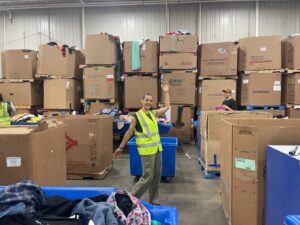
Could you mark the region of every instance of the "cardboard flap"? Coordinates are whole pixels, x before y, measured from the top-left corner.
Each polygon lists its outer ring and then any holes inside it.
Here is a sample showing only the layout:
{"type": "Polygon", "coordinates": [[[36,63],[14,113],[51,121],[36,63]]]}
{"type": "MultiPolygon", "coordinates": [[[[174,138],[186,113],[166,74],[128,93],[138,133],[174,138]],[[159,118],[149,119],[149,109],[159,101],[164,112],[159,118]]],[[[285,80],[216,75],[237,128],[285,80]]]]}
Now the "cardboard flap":
{"type": "Polygon", "coordinates": [[[58,121],[57,119],[51,118],[52,119],[48,119],[42,122],[41,123],[41,124],[34,129],[33,132],[34,133],[40,132],[48,129],[53,128],[64,125],[62,121],[58,121]]]}

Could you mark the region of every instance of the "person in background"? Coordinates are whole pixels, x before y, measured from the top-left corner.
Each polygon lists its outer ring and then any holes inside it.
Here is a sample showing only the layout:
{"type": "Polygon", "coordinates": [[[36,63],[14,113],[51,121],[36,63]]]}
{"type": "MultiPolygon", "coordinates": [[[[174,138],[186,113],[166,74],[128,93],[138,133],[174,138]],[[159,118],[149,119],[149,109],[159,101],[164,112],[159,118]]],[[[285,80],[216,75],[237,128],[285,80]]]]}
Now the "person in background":
{"type": "Polygon", "coordinates": [[[146,93],[141,99],[142,107],[134,116],[131,121],[130,126],[125,135],[120,145],[116,150],[114,154],[115,157],[118,157],[122,152],[133,133],[135,134],[137,147],[139,154],[141,157],[143,173],[142,176],[136,184],[132,187],[131,194],[138,198],[140,198],[149,188],[149,202],[154,205],[160,205],[158,201],[158,194],[159,184],[161,179],[162,161],[161,163],[162,146],[160,142],[160,137],[156,117],[163,116],[170,106],[169,93],[169,86],[165,81],[162,85],[162,90],[164,91],[165,101],[165,106],[156,110],[152,110],[152,97],[150,93],[146,93]]]}
{"type": "Polygon", "coordinates": [[[225,99],[222,104],[223,108],[228,111],[238,110],[237,109],[237,103],[232,97],[232,91],[229,89],[223,89],[222,92],[224,93],[225,99]]]}
{"type": "Polygon", "coordinates": [[[11,113],[15,111],[15,108],[12,102],[4,102],[1,92],[0,95],[0,126],[7,126],[11,125],[11,123],[10,119],[11,113]]]}

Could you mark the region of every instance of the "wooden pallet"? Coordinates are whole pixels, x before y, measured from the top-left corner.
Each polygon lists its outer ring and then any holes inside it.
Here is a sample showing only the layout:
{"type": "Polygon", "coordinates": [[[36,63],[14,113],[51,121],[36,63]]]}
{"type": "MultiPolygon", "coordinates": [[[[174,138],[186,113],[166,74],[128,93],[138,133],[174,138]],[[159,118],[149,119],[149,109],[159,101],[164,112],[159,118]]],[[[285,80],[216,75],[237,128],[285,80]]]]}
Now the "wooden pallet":
{"type": "Polygon", "coordinates": [[[158,73],[156,72],[151,73],[139,72],[127,72],[129,73],[124,73],[121,75],[125,77],[130,76],[147,76],[158,77],[158,73]]]}
{"type": "Polygon", "coordinates": [[[213,170],[209,168],[207,168],[207,167],[200,157],[198,159],[200,170],[203,172],[206,179],[215,179],[220,178],[220,168],[216,168],[213,170]]]}
{"type": "Polygon", "coordinates": [[[180,70],[182,69],[177,70],[173,70],[167,69],[163,70],[165,69],[160,69],[160,73],[165,73],[180,72],[192,73],[196,73],[199,71],[196,69],[193,70],[193,69],[180,70]]]}
{"type": "Polygon", "coordinates": [[[29,106],[23,105],[21,106],[15,106],[16,109],[39,109],[42,107],[40,106],[29,106]]]}
{"type": "Polygon", "coordinates": [[[101,180],[105,178],[108,173],[111,169],[112,168],[112,164],[110,165],[101,172],[100,173],[86,174],[67,174],[67,179],[70,180],[83,180],[88,179],[97,180],[101,180]]]}
{"type": "Polygon", "coordinates": [[[286,67],[285,72],[287,74],[300,73],[300,70],[296,70],[288,69],[286,67]]]}
{"type": "Polygon", "coordinates": [[[38,79],[75,79],[73,75],[73,77],[66,77],[58,75],[47,75],[41,74],[37,74],[34,76],[38,79]]]}
{"type": "Polygon", "coordinates": [[[117,99],[116,98],[106,99],[91,99],[87,98],[89,99],[81,99],[80,102],[83,103],[97,102],[98,103],[108,103],[113,104],[117,103],[117,99]]]}
{"type": "Polygon", "coordinates": [[[242,73],[247,75],[255,73],[263,74],[270,73],[282,73],[286,70],[282,69],[276,69],[272,70],[265,70],[253,71],[251,70],[247,71],[243,71],[242,73]]]}
{"type": "Polygon", "coordinates": [[[210,76],[203,76],[205,77],[201,76],[200,75],[199,80],[225,80],[229,79],[233,80],[231,79],[237,80],[238,78],[238,76],[223,76],[214,75],[210,76]]]}
{"type": "Polygon", "coordinates": [[[81,69],[95,67],[117,67],[117,65],[115,64],[82,64],[84,65],[79,65],[80,70],[81,69]]]}
{"type": "Polygon", "coordinates": [[[29,82],[33,82],[36,80],[32,79],[0,79],[0,83],[20,83],[29,82]]]}
{"type": "Polygon", "coordinates": [[[300,105],[288,104],[287,103],[286,108],[296,108],[294,107],[299,108],[300,108],[300,105]]]}

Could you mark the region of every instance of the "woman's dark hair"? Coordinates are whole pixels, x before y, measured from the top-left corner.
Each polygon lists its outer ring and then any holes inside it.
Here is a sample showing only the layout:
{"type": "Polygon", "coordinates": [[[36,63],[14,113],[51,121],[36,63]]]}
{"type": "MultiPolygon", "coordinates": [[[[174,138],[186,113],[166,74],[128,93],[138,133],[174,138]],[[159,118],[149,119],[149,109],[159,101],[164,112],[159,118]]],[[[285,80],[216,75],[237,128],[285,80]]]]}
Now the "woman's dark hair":
{"type": "Polygon", "coordinates": [[[152,98],[152,95],[148,92],[144,93],[144,95],[142,97],[143,100],[146,96],[151,96],[152,98]]]}
{"type": "Polygon", "coordinates": [[[1,93],[0,94],[0,102],[3,102],[4,101],[1,93]]]}

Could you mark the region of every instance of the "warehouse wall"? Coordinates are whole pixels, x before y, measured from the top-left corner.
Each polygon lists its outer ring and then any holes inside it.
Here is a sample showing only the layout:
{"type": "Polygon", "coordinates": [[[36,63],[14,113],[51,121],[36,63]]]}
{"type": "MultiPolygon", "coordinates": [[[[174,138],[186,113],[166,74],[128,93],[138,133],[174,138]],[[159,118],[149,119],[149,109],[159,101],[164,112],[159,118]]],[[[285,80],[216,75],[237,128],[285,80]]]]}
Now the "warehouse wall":
{"type": "MultiPolygon", "coordinates": [[[[166,11],[165,5],[143,6],[103,7],[85,8],[85,22],[82,27],[82,10],[78,8],[50,9],[18,10],[12,12],[12,19],[10,20],[7,12],[0,12],[0,49],[24,48],[37,49],[40,43],[44,43],[50,40],[66,43],[72,46],[76,46],[82,49],[84,30],[86,34],[106,32],[121,36],[121,41],[137,39],[146,39],[158,40],[159,35],[164,34],[167,30],[174,31],[180,29],[187,30],[193,33],[199,34],[202,43],[225,41],[235,41],[242,37],[255,36],[256,32],[256,2],[227,2],[225,3],[210,3],[175,5],[170,5],[168,11],[166,11]]],[[[269,2],[259,2],[258,21],[258,35],[280,35],[284,36],[296,32],[300,32],[300,1],[294,0],[295,1],[269,2]]]]}

